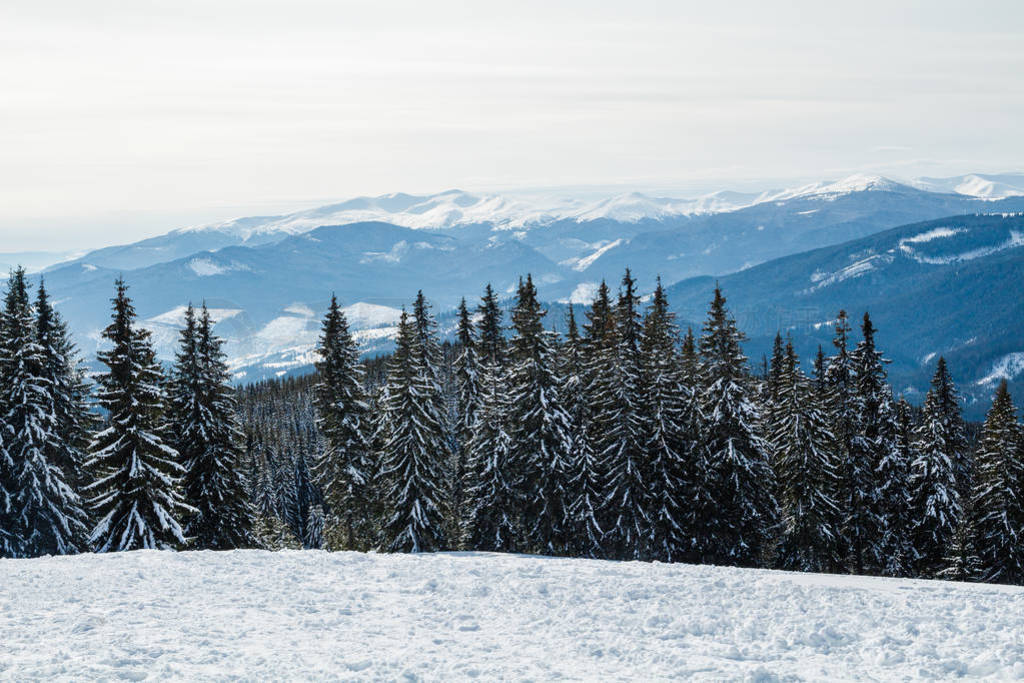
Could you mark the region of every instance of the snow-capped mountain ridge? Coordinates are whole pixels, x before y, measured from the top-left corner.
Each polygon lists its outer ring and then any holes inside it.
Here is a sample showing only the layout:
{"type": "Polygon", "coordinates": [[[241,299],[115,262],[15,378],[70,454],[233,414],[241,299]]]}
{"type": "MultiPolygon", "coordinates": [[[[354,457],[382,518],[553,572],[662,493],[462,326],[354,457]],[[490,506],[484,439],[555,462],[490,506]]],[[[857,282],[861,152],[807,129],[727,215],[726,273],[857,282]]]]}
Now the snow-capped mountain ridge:
{"type": "Polygon", "coordinates": [[[414,229],[449,229],[471,225],[488,225],[496,229],[519,229],[544,226],[559,221],[586,222],[600,220],[612,220],[629,223],[664,220],[676,217],[734,211],[759,204],[799,198],[833,199],[838,196],[861,192],[940,192],[987,199],[1024,196],[1024,175],[987,176],[972,174],[951,178],[926,178],[902,181],[878,175],[855,174],[841,179],[816,182],[786,189],[747,193],[724,190],[691,198],[663,197],[636,191],[624,192],[593,201],[563,196],[540,197],[510,194],[478,194],[455,189],[427,195],[399,193],[357,197],[336,203],[284,215],[247,217],[178,229],[176,234],[210,231],[236,236],[243,244],[259,236],[301,234],[319,226],[372,221],[382,221],[414,229]]]}

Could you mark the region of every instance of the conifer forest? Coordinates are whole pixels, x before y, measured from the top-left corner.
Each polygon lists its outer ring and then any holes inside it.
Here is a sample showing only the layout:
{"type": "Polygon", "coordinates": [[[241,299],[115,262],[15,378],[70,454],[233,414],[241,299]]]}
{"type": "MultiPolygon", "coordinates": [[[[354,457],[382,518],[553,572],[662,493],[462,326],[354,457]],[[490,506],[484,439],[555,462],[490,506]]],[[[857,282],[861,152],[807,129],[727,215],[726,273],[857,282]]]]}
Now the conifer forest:
{"type": "Polygon", "coordinates": [[[89,373],[44,285],[17,268],[8,279],[0,324],[0,556],[21,557],[146,549],[316,548],[404,553],[468,550],[1024,584],[1024,436],[1005,380],[995,393],[983,425],[964,423],[956,384],[940,356],[923,406],[912,405],[892,391],[871,316],[837,312],[832,346],[801,360],[781,330],[766,362],[750,363],[725,294],[716,288],[701,329],[679,329],[662,287],[642,298],[628,269],[615,288],[602,283],[590,306],[570,306],[557,334],[528,274],[508,302],[490,288],[462,301],[453,334],[442,334],[423,291],[403,310],[392,354],[363,359],[336,298],[323,316],[315,373],[235,387],[209,310],[189,305],[173,363],[159,362],[149,332],[138,322],[127,283],[117,280],[96,373],[89,373]]]}

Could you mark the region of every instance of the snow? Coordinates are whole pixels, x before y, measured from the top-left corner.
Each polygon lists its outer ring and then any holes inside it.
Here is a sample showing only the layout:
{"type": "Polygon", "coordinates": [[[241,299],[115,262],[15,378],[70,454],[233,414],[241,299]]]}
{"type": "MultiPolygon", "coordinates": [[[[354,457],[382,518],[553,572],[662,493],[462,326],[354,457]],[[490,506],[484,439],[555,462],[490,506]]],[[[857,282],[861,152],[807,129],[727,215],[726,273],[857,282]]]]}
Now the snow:
{"type": "Polygon", "coordinates": [[[893,257],[887,254],[880,255],[875,254],[859,260],[833,273],[828,273],[817,271],[811,274],[810,279],[813,285],[807,292],[812,292],[842,281],[863,276],[877,269],[880,264],[887,264],[893,262],[893,257]]]}
{"type": "Polygon", "coordinates": [[[918,178],[910,182],[913,186],[926,191],[954,193],[986,200],[996,200],[1009,197],[1024,196],[1024,174],[1012,174],[970,174],[945,178],[918,178]]]}
{"type": "Polygon", "coordinates": [[[941,227],[932,229],[911,237],[900,240],[900,248],[903,249],[905,244],[916,244],[929,242],[938,239],[951,237],[966,232],[966,230],[961,228],[956,228],[941,227]]]}
{"type": "Polygon", "coordinates": [[[597,294],[599,287],[598,283],[594,282],[583,282],[578,284],[568,298],[560,303],[565,303],[589,305],[593,302],[597,294]]]}
{"type": "Polygon", "coordinates": [[[396,324],[401,316],[401,310],[396,308],[363,302],[357,302],[342,309],[351,328],[357,329],[370,328],[396,324]]]}
{"type": "Polygon", "coordinates": [[[956,254],[949,254],[938,256],[929,256],[915,252],[909,243],[928,241],[940,237],[951,237],[961,231],[939,228],[914,237],[900,240],[899,247],[902,252],[919,263],[930,265],[946,265],[951,263],[967,261],[985,257],[1003,250],[1024,247],[1024,233],[1010,229],[1008,238],[1001,243],[993,245],[980,247],[956,254]]]}
{"type": "Polygon", "coordinates": [[[578,272],[583,272],[595,262],[604,254],[622,244],[624,240],[620,238],[603,244],[592,253],[576,261],[571,267],[578,272]]]}
{"type": "Polygon", "coordinates": [[[1024,677],[1024,588],[689,566],[560,559],[490,554],[385,555],[312,551],[143,552],[0,561],[0,677],[21,679],[204,678],[288,679],[537,680],[564,678],[576,680],[712,678],[759,680],[944,679],[961,676],[1024,677]]]}
{"type": "Polygon", "coordinates": [[[975,383],[979,386],[993,385],[1003,379],[1011,380],[1024,372],[1024,352],[1015,352],[1005,355],[994,362],[989,374],[982,378],[975,383]]]}
{"type": "Polygon", "coordinates": [[[217,262],[209,258],[197,257],[189,261],[188,266],[196,275],[203,277],[219,275],[234,271],[250,269],[243,264],[233,262],[226,264],[217,262]]]}
{"type": "MultiPolygon", "coordinates": [[[[177,327],[184,327],[184,319],[187,307],[183,305],[174,308],[162,314],[147,319],[145,323],[152,323],[177,327]]],[[[222,308],[211,308],[207,311],[215,324],[236,316],[244,311],[240,309],[222,308]]]]}

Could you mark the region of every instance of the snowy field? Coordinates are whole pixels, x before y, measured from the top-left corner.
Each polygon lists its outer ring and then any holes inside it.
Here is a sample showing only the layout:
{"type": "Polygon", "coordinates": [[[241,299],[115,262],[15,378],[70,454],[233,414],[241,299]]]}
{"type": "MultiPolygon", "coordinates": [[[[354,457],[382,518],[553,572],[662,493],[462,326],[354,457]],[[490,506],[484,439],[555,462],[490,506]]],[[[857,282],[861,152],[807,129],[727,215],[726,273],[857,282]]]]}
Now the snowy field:
{"type": "Polygon", "coordinates": [[[0,561],[0,679],[33,678],[319,678],[437,680],[470,679],[663,679],[689,676],[748,680],[953,678],[963,676],[1024,678],[1024,589],[934,582],[791,574],[767,571],[476,554],[400,555],[306,552],[144,553],[0,561]]]}

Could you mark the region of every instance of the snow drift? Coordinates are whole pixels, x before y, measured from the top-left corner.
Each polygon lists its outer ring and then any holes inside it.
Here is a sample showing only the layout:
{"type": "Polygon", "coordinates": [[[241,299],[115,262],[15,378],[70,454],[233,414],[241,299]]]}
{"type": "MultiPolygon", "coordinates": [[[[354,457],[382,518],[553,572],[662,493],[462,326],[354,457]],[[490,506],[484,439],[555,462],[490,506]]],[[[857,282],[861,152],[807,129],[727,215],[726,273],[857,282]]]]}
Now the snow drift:
{"type": "Polygon", "coordinates": [[[484,554],[385,555],[314,551],[146,552],[0,561],[0,678],[198,678],[487,679],[657,679],[685,677],[767,680],[948,678],[958,676],[1024,677],[1024,588],[721,568],[484,554]]]}

